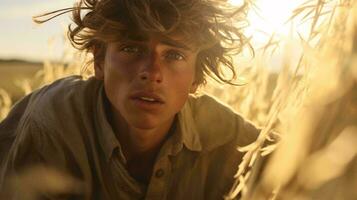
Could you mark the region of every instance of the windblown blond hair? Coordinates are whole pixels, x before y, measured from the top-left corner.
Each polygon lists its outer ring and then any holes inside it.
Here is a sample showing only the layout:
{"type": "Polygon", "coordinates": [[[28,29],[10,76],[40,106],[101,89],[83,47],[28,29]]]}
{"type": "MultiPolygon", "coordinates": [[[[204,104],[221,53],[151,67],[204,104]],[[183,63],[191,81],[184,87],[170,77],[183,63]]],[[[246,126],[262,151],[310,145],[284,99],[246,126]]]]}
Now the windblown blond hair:
{"type": "Polygon", "coordinates": [[[221,83],[235,84],[236,72],[231,55],[240,53],[247,40],[243,34],[242,29],[246,24],[246,6],[234,7],[225,0],[80,0],[72,7],[59,10],[34,17],[34,21],[38,23],[43,23],[53,18],[68,12],[72,12],[72,17],[74,24],[69,25],[68,36],[72,44],[75,48],[89,52],[93,52],[94,47],[99,50],[95,57],[99,62],[103,61],[105,54],[105,50],[107,42],[119,41],[135,35],[158,34],[168,35],[173,33],[182,35],[185,41],[192,44],[199,49],[196,65],[196,84],[205,84],[207,75],[221,83]],[[231,72],[232,76],[227,79],[223,73],[225,67],[231,72]]]}

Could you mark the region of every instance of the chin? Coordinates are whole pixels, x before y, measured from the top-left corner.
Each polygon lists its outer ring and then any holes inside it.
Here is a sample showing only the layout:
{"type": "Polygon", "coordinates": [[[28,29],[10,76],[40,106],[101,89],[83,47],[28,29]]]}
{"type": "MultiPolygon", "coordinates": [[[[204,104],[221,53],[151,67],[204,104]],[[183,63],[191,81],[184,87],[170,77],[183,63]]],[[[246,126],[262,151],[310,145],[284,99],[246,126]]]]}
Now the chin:
{"type": "Polygon", "coordinates": [[[136,119],[134,120],[130,120],[128,121],[130,126],[131,126],[138,129],[152,129],[156,128],[161,124],[159,123],[155,120],[151,119],[136,119]]]}
{"type": "Polygon", "coordinates": [[[157,126],[150,124],[138,124],[140,125],[136,125],[132,126],[135,127],[137,129],[146,130],[150,130],[156,128],[157,126]]]}

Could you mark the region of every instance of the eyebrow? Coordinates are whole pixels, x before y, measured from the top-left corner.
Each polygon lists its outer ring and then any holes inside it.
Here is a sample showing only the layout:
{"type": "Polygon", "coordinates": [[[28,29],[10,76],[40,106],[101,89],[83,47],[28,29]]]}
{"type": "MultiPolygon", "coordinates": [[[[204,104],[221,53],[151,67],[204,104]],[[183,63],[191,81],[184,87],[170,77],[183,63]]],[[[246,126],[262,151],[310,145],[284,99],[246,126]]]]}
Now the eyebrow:
{"type": "Polygon", "coordinates": [[[131,34],[133,35],[129,35],[126,40],[129,41],[131,41],[144,42],[149,40],[149,37],[144,35],[143,35],[131,34]]]}
{"type": "Polygon", "coordinates": [[[187,50],[192,51],[192,49],[186,45],[180,42],[173,40],[169,39],[166,39],[162,40],[159,42],[165,45],[171,46],[177,48],[179,48],[187,50]]]}
{"type": "MultiPolygon", "coordinates": [[[[184,49],[185,50],[189,51],[193,51],[190,47],[186,45],[182,42],[175,40],[174,40],[170,38],[164,38],[160,40],[159,43],[176,48],[184,49]]],[[[133,35],[131,36],[130,36],[125,40],[126,42],[141,43],[147,42],[149,39],[148,37],[137,35],[133,35]]]]}

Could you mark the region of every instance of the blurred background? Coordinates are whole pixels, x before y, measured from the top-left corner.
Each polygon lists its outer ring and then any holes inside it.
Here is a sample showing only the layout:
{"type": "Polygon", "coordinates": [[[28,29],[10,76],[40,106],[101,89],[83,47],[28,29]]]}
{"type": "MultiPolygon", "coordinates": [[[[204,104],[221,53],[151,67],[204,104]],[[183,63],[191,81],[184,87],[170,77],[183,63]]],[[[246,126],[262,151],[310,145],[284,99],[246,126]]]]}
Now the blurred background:
{"type": "Polygon", "coordinates": [[[0,59],[16,59],[37,62],[41,62],[46,59],[59,59],[64,49],[63,42],[61,38],[63,36],[66,26],[70,21],[68,15],[66,16],[59,17],[51,21],[40,26],[32,22],[32,16],[40,14],[44,12],[72,6],[74,2],[73,0],[50,0],[46,1],[40,0],[2,0],[0,4],[0,25],[2,28],[0,42],[2,47],[0,50],[0,59]],[[51,47],[48,46],[51,42],[51,47]]]}
{"type": "MultiPolygon", "coordinates": [[[[357,8],[355,0],[230,0],[231,5],[240,6],[244,4],[249,5],[248,20],[243,26],[255,51],[254,57],[249,49],[234,57],[239,75],[238,81],[243,85],[238,87],[217,84],[211,80],[202,91],[213,95],[262,128],[261,134],[257,141],[246,147],[239,147],[238,150],[245,152],[244,160],[237,168],[236,181],[226,199],[234,199],[240,194],[246,199],[357,199],[357,56],[357,8]]],[[[17,100],[39,87],[63,76],[83,73],[81,67],[86,58],[71,48],[65,36],[66,29],[70,21],[70,15],[64,15],[39,26],[32,22],[32,16],[62,8],[70,7],[74,0],[1,0],[0,5],[0,45],[0,120],[4,118],[17,100]]]]}

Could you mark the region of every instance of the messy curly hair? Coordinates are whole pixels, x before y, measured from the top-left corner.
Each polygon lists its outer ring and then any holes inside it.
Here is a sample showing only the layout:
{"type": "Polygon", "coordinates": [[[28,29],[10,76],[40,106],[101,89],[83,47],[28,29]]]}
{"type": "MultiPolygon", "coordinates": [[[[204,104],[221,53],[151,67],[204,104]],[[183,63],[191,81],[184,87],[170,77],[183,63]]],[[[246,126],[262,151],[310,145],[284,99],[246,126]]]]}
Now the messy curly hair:
{"type": "Polygon", "coordinates": [[[98,62],[104,61],[106,46],[109,42],[125,40],[130,36],[134,34],[159,34],[168,35],[173,33],[180,34],[188,44],[192,44],[199,50],[196,63],[195,82],[199,85],[206,83],[206,76],[210,76],[215,80],[221,83],[226,83],[235,85],[236,71],[232,59],[232,55],[241,52],[245,44],[249,44],[242,31],[246,24],[246,4],[239,7],[234,7],[226,0],[80,0],[72,7],[59,10],[34,17],[34,21],[38,23],[43,23],[53,18],[68,12],[72,12],[72,19],[74,23],[68,26],[68,36],[72,44],[75,48],[89,52],[94,53],[93,49],[97,49],[95,57],[98,62]],[[230,78],[226,78],[224,72],[227,69],[232,72],[230,78]]]}

